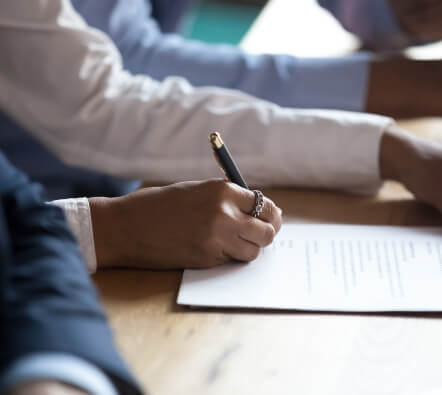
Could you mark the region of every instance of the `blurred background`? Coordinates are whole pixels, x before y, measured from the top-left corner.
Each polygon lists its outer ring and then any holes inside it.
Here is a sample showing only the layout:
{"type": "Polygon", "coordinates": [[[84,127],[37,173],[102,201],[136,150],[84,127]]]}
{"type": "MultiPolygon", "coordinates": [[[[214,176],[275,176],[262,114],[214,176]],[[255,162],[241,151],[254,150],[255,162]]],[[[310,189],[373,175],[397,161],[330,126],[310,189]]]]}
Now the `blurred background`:
{"type": "Polygon", "coordinates": [[[223,43],[238,44],[246,33],[266,2],[266,0],[196,0],[194,4],[181,26],[179,31],[186,37],[212,43],[223,43]]]}

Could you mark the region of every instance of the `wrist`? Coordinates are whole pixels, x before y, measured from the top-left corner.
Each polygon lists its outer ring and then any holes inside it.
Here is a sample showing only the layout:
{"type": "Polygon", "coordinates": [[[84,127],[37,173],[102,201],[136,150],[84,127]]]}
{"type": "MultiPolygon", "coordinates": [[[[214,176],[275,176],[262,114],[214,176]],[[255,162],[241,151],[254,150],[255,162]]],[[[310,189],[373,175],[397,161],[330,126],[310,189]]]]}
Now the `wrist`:
{"type": "Polygon", "coordinates": [[[404,81],[404,75],[408,75],[409,60],[402,58],[394,58],[379,56],[372,59],[370,66],[370,71],[367,91],[366,108],[367,112],[383,114],[395,117],[401,117],[407,104],[405,102],[408,95],[407,85],[404,81]]]}
{"type": "Polygon", "coordinates": [[[422,116],[438,116],[441,110],[440,99],[440,90],[436,88],[440,85],[440,72],[442,68],[440,61],[420,60],[415,60],[404,58],[387,56],[374,58],[370,64],[370,72],[367,90],[366,112],[384,114],[398,118],[422,116]]]}
{"type": "Polygon", "coordinates": [[[88,198],[90,207],[94,241],[97,263],[97,269],[104,268],[115,267],[120,260],[121,249],[119,247],[119,238],[116,232],[118,229],[115,208],[118,198],[93,197],[95,198],[88,198]]]}
{"type": "Polygon", "coordinates": [[[404,183],[415,167],[418,157],[414,142],[415,138],[402,130],[396,126],[390,126],[385,132],[381,140],[380,155],[379,161],[380,163],[380,174],[382,179],[387,180],[392,180],[404,183]]]}

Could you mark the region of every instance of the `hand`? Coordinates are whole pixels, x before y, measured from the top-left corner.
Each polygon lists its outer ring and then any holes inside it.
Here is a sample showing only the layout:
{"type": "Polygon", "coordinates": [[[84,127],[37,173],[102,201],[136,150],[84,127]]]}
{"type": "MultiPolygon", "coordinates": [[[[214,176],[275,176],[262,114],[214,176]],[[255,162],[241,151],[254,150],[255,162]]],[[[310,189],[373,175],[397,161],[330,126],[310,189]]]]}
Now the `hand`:
{"type": "Polygon", "coordinates": [[[379,58],[372,61],[370,68],[370,77],[368,88],[366,111],[373,113],[378,113],[400,118],[404,117],[437,116],[442,115],[442,60],[412,60],[404,58],[379,58]]]}
{"type": "Polygon", "coordinates": [[[270,244],[282,225],[281,211],[273,202],[266,198],[263,212],[257,220],[249,215],[255,204],[255,198],[253,192],[221,180],[211,180],[203,182],[186,182],[163,187],[143,189],[122,197],[112,199],[100,198],[91,198],[90,202],[98,267],[130,266],[154,269],[199,268],[209,267],[227,262],[233,259],[241,261],[251,261],[257,257],[261,248],[270,244]]]}
{"type": "Polygon", "coordinates": [[[394,12],[400,25],[405,32],[416,38],[426,41],[436,41],[442,39],[442,0],[389,0],[390,5],[394,12]]]}
{"type": "Polygon", "coordinates": [[[442,144],[427,141],[408,134],[396,128],[393,128],[384,134],[381,144],[380,159],[381,178],[395,180],[403,183],[406,188],[415,195],[416,198],[435,207],[442,213],[442,144]]]}
{"type": "Polygon", "coordinates": [[[75,388],[70,385],[59,382],[46,380],[42,380],[22,384],[13,389],[9,391],[7,395],[87,395],[87,393],[79,389],[75,388]]]}

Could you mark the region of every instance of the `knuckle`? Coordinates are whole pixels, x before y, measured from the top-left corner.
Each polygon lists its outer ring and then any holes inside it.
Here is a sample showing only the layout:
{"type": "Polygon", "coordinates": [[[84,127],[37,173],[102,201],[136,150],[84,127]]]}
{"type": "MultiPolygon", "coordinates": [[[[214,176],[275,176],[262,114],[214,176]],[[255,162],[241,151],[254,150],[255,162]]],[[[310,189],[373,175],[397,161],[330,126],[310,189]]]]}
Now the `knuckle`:
{"type": "Polygon", "coordinates": [[[280,212],[278,212],[276,219],[274,223],[274,228],[276,233],[278,233],[282,226],[282,217],[280,212]]]}
{"type": "Polygon", "coordinates": [[[219,178],[212,178],[205,181],[203,182],[207,185],[213,188],[220,187],[221,187],[222,184],[225,184],[225,182],[223,179],[219,178]]]}
{"type": "Polygon", "coordinates": [[[231,196],[235,196],[240,200],[247,202],[254,200],[254,195],[253,191],[244,188],[236,184],[230,183],[228,183],[228,185],[231,196]]]}
{"type": "Polygon", "coordinates": [[[244,227],[245,228],[249,231],[255,227],[256,225],[256,219],[249,215],[248,215],[246,216],[245,216],[243,221],[242,224],[244,227]]]}
{"type": "Polygon", "coordinates": [[[281,227],[282,223],[281,212],[280,210],[273,201],[269,200],[268,203],[268,217],[273,226],[275,231],[278,232],[281,227]]]}
{"type": "Polygon", "coordinates": [[[264,232],[263,243],[264,241],[264,246],[267,246],[271,244],[276,234],[275,229],[272,225],[267,225],[264,232]]]}
{"type": "Polygon", "coordinates": [[[203,186],[213,192],[217,192],[218,191],[222,188],[224,183],[225,183],[224,180],[220,179],[212,178],[214,179],[210,179],[203,181],[203,186]]]}
{"type": "Polygon", "coordinates": [[[259,217],[263,220],[268,221],[271,219],[272,213],[271,203],[270,203],[269,199],[265,198],[264,199],[264,204],[262,210],[262,211],[259,217]]]}
{"type": "Polygon", "coordinates": [[[266,203],[264,208],[267,212],[268,217],[272,219],[274,218],[277,210],[276,211],[276,206],[274,202],[271,200],[267,198],[266,197],[265,203],[266,203]]]}
{"type": "Polygon", "coordinates": [[[212,195],[214,199],[214,201],[217,206],[220,206],[227,200],[231,193],[231,188],[229,184],[223,180],[213,180],[211,185],[212,195]]]}
{"type": "Polygon", "coordinates": [[[260,251],[260,248],[258,247],[252,247],[248,255],[248,261],[252,261],[256,259],[259,255],[260,251]]]}
{"type": "Polygon", "coordinates": [[[258,257],[260,252],[260,248],[256,246],[251,246],[246,249],[243,252],[242,260],[246,262],[249,262],[254,260],[258,257]]]}

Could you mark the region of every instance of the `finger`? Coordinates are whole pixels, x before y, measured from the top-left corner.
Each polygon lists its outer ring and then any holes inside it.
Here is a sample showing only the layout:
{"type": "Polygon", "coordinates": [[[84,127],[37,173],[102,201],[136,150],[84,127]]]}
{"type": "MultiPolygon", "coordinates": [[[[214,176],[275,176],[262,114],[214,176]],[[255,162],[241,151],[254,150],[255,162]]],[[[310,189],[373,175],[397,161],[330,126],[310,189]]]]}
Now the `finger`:
{"type": "Polygon", "coordinates": [[[261,249],[255,244],[243,239],[236,235],[226,246],[224,249],[224,253],[233,259],[238,261],[245,262],[249,262],[255,260],[259,256],[261,249]]]}
{"type": "Polygon", "coordinates": [[[255,194],[250,190],[241,187],[237,185],[232,183],[227,183],[230,189],[232,201],[235,203],[242,212],[247,214],[252,212],[255,205],[255,194]]]}
{"type": "Polygon", "coordinates": [[[259,220],[264,221],[272,225],[276,233],[278,233],[281,227],[282,223],[282,210],[278,207],[276,205],[273,201],[265,197],[264,198],[264,204],[263,209],[261,213],[258,218],[259,220]]]}
{"type": "MultiPolygon", "coordinates": [[[[229,184],[232,188],[233,194],[233,198],[234,202],[244,214],[250,215],[253,211],[256,205],[256,201],[255,194],[250,190],[245,189],[233,184],[229,184]]],[[[275,203],[271,200],[264,196],[264,205],[261,214],[259,215],[259,219],[272,224],[276,232],[280,230],[282,222],[282,213],[281,209],[277,207],[275,203]]]]}
{"type": "Polygon", "coordinates": [[[240,238],[250,242],[260,247],[265,247],[271,244],[277,232],[273,225],[269,223],[260,220],[244,214],[243,223],[241,226],[239,233],[240,238]]]}

